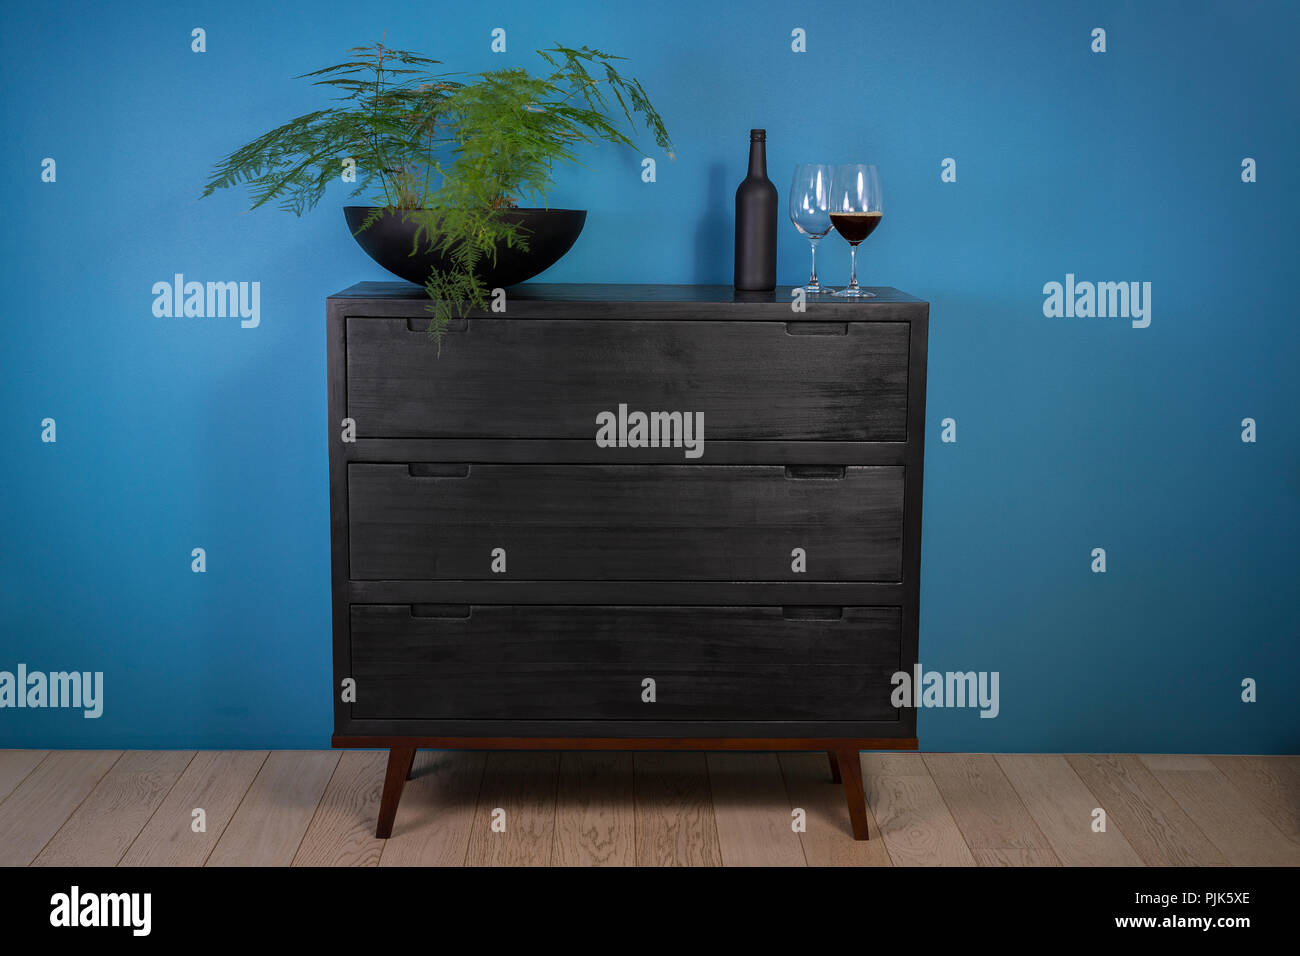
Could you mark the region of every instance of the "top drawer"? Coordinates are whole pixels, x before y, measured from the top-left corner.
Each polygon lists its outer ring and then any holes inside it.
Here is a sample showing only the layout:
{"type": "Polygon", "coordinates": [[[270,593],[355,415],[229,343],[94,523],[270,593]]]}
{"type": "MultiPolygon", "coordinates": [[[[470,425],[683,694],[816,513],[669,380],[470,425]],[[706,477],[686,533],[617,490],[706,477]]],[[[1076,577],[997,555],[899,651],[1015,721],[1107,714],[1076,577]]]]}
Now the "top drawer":
{"type": "Polygon", "coordinates": [[[447,334],[441,356],[425,331],[428,318],[350,318],[346,319],[346,404],[359,438],[595,439],[598,413],[617,410],[620,402],[633,410],[703,413],[707,441],[905,441],[906,432],[909,329],[906,322],[809,322],[689,320],[473,319],[447,334]]]}

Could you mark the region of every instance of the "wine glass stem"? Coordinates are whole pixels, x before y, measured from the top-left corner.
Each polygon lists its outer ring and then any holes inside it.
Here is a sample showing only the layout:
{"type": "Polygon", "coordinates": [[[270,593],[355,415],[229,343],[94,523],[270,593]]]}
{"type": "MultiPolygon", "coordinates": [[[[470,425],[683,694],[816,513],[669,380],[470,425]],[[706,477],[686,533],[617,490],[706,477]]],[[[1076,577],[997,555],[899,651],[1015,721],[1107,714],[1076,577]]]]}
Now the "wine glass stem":
{"type": "Polygon", "coordinates": [[[855,290],[859,288],[856,272],[856,255],[858,244],[851,244],[851,278],[849,288],[855,290]]]}
{"type": "Polygon", "coordinates": [[[816,257],[818,238],[810,238],[811,254],[811,273],[808,285],[815,289],[820,286],[817,274],[816,265],[816,257]]]}

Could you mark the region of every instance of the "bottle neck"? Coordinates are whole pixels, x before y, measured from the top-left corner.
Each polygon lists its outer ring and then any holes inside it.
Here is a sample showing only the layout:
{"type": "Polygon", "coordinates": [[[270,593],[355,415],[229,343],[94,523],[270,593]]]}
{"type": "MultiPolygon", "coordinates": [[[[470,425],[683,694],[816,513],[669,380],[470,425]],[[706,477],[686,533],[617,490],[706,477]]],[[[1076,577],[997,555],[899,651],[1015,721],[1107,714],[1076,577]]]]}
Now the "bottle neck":
{"type": "Polygon", "coordinates": [[[751,139],[750,147],[748,175],[751,178],[767,178],[765,140],[759,140],[751,139]]]}

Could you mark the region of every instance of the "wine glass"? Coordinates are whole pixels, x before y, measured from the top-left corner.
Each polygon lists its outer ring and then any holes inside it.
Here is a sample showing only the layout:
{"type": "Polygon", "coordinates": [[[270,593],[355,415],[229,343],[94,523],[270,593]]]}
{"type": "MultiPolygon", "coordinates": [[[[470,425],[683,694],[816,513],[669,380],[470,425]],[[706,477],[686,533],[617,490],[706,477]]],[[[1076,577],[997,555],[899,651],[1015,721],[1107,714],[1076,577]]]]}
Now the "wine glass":
{"type": "Polygon", "coordinates": [[[812,294],[832,291],[819,284],[816,268],[816,253],[819,240],[831,230],[829,207],[834,167],[827,164],[808,164],[796,165],[789,196],[789,216],[798,231],[809,239],[812,253],[811,275],[804,287],[805,292],[812,294]]]}
{"type": "Polygon", "coordinates": [[[874,297],[875,293],[869,292],[859,286],[856,271],[856,247],[870,235],[881,222],[883,212],[880,182],[877,167],[873,165],[850,164],[836,167],[832,182],[829,218],[835,229],[851,244],[851,277],[849,285],[834,295],[856,297],[874,297]]]}

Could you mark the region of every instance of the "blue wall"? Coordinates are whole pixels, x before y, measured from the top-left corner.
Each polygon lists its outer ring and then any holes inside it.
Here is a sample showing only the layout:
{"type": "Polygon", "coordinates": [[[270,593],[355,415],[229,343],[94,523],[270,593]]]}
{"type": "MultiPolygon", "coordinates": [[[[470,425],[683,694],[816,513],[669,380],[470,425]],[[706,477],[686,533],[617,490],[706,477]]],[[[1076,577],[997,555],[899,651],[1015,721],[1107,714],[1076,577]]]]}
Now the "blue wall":
{"type": "MultiPolygon", "coordinates": [[[[591,210],[584,235],[547,281],[730,282],[730,208],[752,125],[768,128],[769,165],[783,199],[794,162],[867,160],[881,167],[887,216],[864,250],[864,282],[893,285],[932,301],[921,646],[927,669],[1000,671],[1001,715],[990,721],[969,710],[921,711],[921,746],[930,750],[1295,752],[1300,741],[1296,586],[1300,500],[1295,269],[1298,248],[1296,8],[1292,3],[778,2],[290,4],[227,3],[9,4],[5,11],[2,175],[11,216],[4,237],[3,497],[0,501],[0,670],[104,670],[105,714],[96,721],[70,710],[0,710],[0,747],[324,747],[332,730],[323,297],[357,281],[389,278],[356,247],[342,222],[343,186],[302,220],[269,208],[245,216],[246,193],[196,200],[213,162],[257,133],[325,103],[324,93],[292,78],[381,37],[467,70],[539,63],[531,50],[557,41],[624,54],[668,121],[679,155],[643,184],[638,155],[603,146],[561,177],[551,204],[591,210]],[[180,271],[192,279],[261,281],[261,324],[153,317],[151,285],[180,271]],[[1151,281],[1152,323],[1044,317],[1044,282],[1082,279],[1151,281]],[[508,53],[489,52],[491,28],[507,28],[508,53]],[[191,548],[207,549],[207,573],[190,572],[191,548]],[[793,28],[807,30],[808,53],[790,52],[793,28]],[[957,443],[940,442],[941,419],[956,419],[957,443]],[[190,52],[193,27],[207,30],[207,53],[190,52]],[[1245,677],[1258,680],[1258,703],[1240,701],[1245,677]],[[1092,28],[1106,28],[1107,52],[1090,51],[1092,28]],[[41,442],[43,418],[57,420],[57,444],[41,442]],[[1107,573],[1090,571],[1094,547],[1106,548],[1107,573]],[[1242,182],[1242,158],[1257,160],[1258,182],[1242,182]],[[1240,440],[1244,417],[1258,422],[1258,442],[1240,440]],[[41,182],[43,158],[57,160],[57,182],[41,182]],[[945,157],[957,160],[957,182],[940,182],[945,157]]],[[[807,245],[782,222],[778,281],[806,278],[807,245]]],[[[847,246],[831,237],[820,272],[833,285],[846,279],[847,246]]]]}

